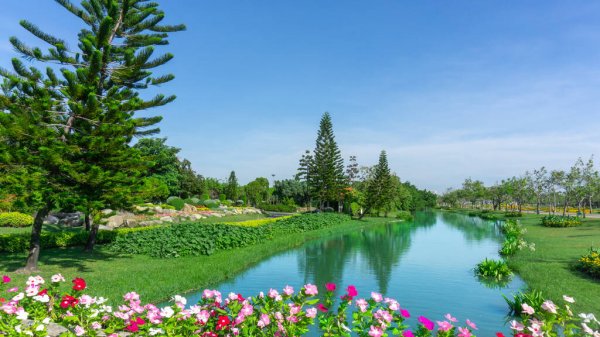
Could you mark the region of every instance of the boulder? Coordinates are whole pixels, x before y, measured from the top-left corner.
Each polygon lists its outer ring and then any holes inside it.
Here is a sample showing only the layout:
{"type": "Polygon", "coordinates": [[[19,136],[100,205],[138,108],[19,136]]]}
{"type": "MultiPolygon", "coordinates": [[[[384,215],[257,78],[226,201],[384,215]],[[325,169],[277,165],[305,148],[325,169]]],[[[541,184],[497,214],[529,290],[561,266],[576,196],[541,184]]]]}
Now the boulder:
{"type": "Polygon", "coordinates": [[[48,215],[44,220],[44,224],[48,224],[55,225],[59,223],[60,219],[57,217],[53,215],[48,215]]]}
{"type": "Polygon", "coordinates": [[[172,222],[175,220],[170,216],[164,216],[160,218],[160,221],[163,222],[172,222]]]}
{"type": "Polygon", "coordinates": [[[112,214],[114,211],[110,209],[103,209],[105,210],[100,211],[101,214],[105,216],[112,214]]]}
{"type": "Polygon", "coordinates": [[[121,212],[117,214],[109,217],[105,219],[105,225],[109,227],[116,228],[120,227],[124,225],[127,225],[128,221],[135,221],[136,219],[134,214],[129,212],[121,212]]]}
{"type": "Polygon", "coordinates": [[[194,206],[186,203],[181,211],[181,212],[188,213],[195,213],[197,210],[198,209],[194,206]]]}

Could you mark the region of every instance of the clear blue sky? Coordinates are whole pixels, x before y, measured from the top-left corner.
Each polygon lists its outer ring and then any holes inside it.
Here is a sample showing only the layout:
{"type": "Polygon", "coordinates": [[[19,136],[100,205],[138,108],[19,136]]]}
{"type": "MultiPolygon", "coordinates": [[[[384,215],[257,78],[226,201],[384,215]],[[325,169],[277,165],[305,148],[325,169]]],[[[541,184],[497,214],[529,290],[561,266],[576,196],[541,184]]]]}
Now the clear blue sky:
{"type": "MultiPolygon", "coordinates": [[[[169,23],[185,23],[189,30],[173,35],[169,49],[176,57],[165,69],[178,77],[161,91],[178,94],[177,102],[154,112],[165,116],[160,129],[170,145],[182,148],[181,155],[189,159],[200,174],[225,179],[233,169],[243,183],[260,176],[279,179],[291,177],[304,150],[313,148],[320,115],[326,110],[332,114],[336,136],[344,157],[356,154],[360,165],[374,165],[380,149],[388,150],[390,166],[402,179],[439,192],[450,186],[458,186],[466,176],[491,182],[545,165],[551,168],[567,168],[579,155],[586,158],[599,150],[600,131],[600,1],[332,1],[316,0],[298,1],[162,0],[169,23]]],[[[47,31],[73,40],[80,23],[51,0],[3,1],[0,17],[0,66],[7,67],[14,53],[7,42],[12,34],[27,40],[28,34],[18,26],[18,19],[27,18],[47,31]]]]}

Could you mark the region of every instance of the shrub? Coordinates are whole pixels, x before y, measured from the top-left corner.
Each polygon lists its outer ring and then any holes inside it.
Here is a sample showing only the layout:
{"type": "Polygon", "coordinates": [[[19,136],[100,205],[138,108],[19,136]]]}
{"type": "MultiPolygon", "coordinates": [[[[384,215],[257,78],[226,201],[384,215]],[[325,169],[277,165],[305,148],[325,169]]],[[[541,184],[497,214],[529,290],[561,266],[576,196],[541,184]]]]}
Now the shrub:
{"type": "Polygon", "coordinates": [[[511,276],[512,272],[504,260],[495,260],[486,258],[476,266],[475,271],[477,275],[486,278],[499,280],[504,279],[511,276]]]}
{"type": "Polygon", "coordinates": [[[30,226],[34,223],[34,218],[29,215],[17,212],[8,212],[6,213],[0,213],[0,227],[25,227],[30,226]]]}
{"type": "Polygon", "coordinates": [[[236,200],[235,205],[236,206],[240,207],[243,206],[244,206],[245,202],[244,204],[244,200],[236,200]]]}
{"type": "Polygon", "coordinates": [[[509,218],[514,217],[521,217],[524,215],[520,212],[512,211],[514,212],[505,212],[504,216],[509,218]]]}
{"type": "Polygon", "coordinates": [[[592,248],[590,248],[590,252],[579,259],[575,265],[577,269],[595,278],[600,279],[600,250],[592,248]]]}
{"type": "Polygon", "coordinates": [[[533,243],[529,244],[522,238],[525,232],[525,228],[516,220],[509,219],[504,222],[500,227],[502,232],[505,236],[505,240],[499,252],[503,256],[509,256],[513,255],[518,251],[526,247],[532,250],[534,250],[535,247],[533,243]]]}
{"type": "Polygon", "coordinates": [[[551,215],[542,217],[542,225],[549,227],[572,227],[577,226],[582,224],[580,217],[563,216],[551,215]]]}
{"type": "Polygon", "coordinates": [[[541,307],[544,302],[544,298],[541,291],[531,290],[526,292],[520,292],[514,295],[512,300],[508,298],[504,295],[502,295],[506,302],[509,308],[509,315],[516,316],[521,316],[523,309],[523,304],[526,304],[533,308],[537,313],[542,311],[541,307]]]}
{"type": "Polygon", "coordinates": [[[169,209],[173,210],[177,209],[175,207],[168,204],[161,204],[160,207],[164,209],[169,209]]]}
{"type": "Polygon", "coordinates": [[[220,195],[219,193],[219,200],[222,202],[226,200],[226,194],[221,193],[220,195]]]}
{"type": "Polygon", "coordinates": [[[218,200],[208,199],[203,202],[204,206],[208,207],[210,209],[215,209],[219,207],[220,205],[220,201],[218,200]]]}
{"type": "Polygon", "coordinates": [[[488,220],[496,221],[500,219],[499,218],[497,215],[489,213],[490,212],[485,212],[485,214],[482,210],[482,212],[479,216],[481,219],[488,220]]]}
{"type": "Polygon", "coordinates": [[[167,199],[167,204],[172,206],[177,210],[181,210],[183,209],[185,205],[185,201],[182,199],[178,197],[169,197],[168,201],[167,199]]]}
{"type": "Polygon", "coordinates": [[[259,208],[265,211],[277,212],[290,213],[296,212],[296,206],[287,205],[281,204],[277,204],[273,205],[269,204],[262,204],[258,206],[259,208]]]}
{"type": "Polygon", "coordinates": [[[350,206],[351,212],[353,216],[358,216],[360,212],[361,208],[361,207],[358,203],[354,202],[352,202],[350,206]]]}
{"type": "Polygon", "coordinates": [[[414,219],[413,215],[410,212],[406,211],[398,211],[396,215],[396,218],[400,220],[407,221],[413,221],[414,219]]]}

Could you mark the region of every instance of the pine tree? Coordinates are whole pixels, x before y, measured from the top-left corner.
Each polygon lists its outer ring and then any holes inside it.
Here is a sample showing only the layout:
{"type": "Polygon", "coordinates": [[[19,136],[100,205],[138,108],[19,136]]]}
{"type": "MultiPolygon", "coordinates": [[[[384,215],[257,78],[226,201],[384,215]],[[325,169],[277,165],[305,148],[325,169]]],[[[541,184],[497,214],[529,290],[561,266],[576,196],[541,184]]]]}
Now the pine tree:
{"type": "Polygon", "coordinates": [[[341,154],[334,137],[331,117],[329,113],[325,112],[322,117],[314,151],[314,157],[312,171],[313,172],[310,183],[312,191],[319,201],[321,209],[325,203],[329,204],[330,201],[339,201],[341,195],[342,189],[345,185],[344,166],[343,160],[341,154]]]}
{"type": "Polygon", "coordinates": [[[238,182],[235,173],[235,171],[231,171],[230,175],[229,176],[226,188],[226,193],[225,193],[228,199],[233,201],[237,201],[238,197],[238,182]]]}
{"type": "Polygon", "coordinates": [[[374,169],[373,179],[368,184],[365,199],[365,211],[361,216],[361,218],[367,213],[375,209],[378,209],[385,206],[389,201],[392,196],[392,178],[388,164],[386,152],[381,150],[378,163],[374,169]]]}
{"type": "MultiPolygon", "coordinates": [[[[153,58],[154,46],[168,45],[168,33],[186,29],[183,25],[169,26],[160,24],[165,15],[157,3],[137,0],[96,0],[82,1],[81,8],[66,0],[56,0],[59,4],[82,21],[85,27],[78,34],[78,51],[69,49],[65,41],[47,34],[30,22],[23,20],[20,25],[36,37],[51,45],[45,54],[40,48],[31,48],[15,37],[9,39],[13,46],[23,57],[35,61],[61,64],[61,79],[49,67],[45,77],[33,67],[29,71],[37,81],[51,83],[49,89],[56,100],[62,103],[59,107],[53,106],[53,113],[59,116],[57,122],[46,127],[59,128],[62,142],[75,149],[63,157],[71,169],[63,178],[76,194],[78,207],[84,208],[87,215],[105,207],[120,208],[131,203],[132,188],[141,183],[140,177],[147,167],[139,152],[130,146],[133,137],[158,133],[158,128],[147,129],[160,121],[161,117],[135,117],[136,112],[162,106],[173,101],[176,97],[159,94],[149,100],[141,99],[139,90],[169,82],[175,77],[171,74],[153,76],[152,70],[168,62],[174,57],[170,53],[153,58]]],[[[13,62],[14,73],[2,72],[3,77],[20,81],[28,77],[23,66],[13,62]]],[[[90,234],[87,249],[93,247],[98,227],[96,220],[90,234]]],[[[34,254],[28,259],[27,268],[36,268],[38,255],[34,254]]],[[[39,252],[39,247],[32,247],[31,251],[39,252]]]]}
{"type": "Polygon", "coordinates": [[[313,174],[312,169],[314,166],[314,159],[312,155],[309,150],[306,150],[299,161],[299,165],[298,172],[296,175],[296,179],[300,180],[305,182],[306,190],[304,194],[305,204],[309,207],[309,212],[312,203],[310,189],[312,176],[313,174]]]}

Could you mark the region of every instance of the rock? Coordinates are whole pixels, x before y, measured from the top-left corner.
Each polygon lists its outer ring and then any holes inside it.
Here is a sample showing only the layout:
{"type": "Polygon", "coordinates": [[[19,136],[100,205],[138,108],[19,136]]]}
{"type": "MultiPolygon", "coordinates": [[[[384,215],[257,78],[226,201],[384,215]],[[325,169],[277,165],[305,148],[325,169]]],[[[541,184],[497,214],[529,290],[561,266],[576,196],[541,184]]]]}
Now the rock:
{"type": "Polygon", "coordinates": [[[60,219],[57,217],[53,215],[49,215],[44,219],[44,223],[46,224],[50,224],[55,225],[59,223],[60,219]]]}
{"type": "Polygon", "coordinates": [[[112,214],[114,211],[110,209],[105,209],[101,211],[101,214],[106,216],[112,214]]]}
{"type": "Polygon", "coordinates": [[[195,213],[197,210],[198,209],[194,206],[186,203],[181,211],[181,212],[188,213],[195,213]]]}
{"type": "Polygon", "coordinates": [[[179,212],[177,210],[169,209],[164,209],[159,213],[168,214],[175,214],[179,212]]]}
{"type": "Polygon", "coordinates": [[[100,230],[112,230],[115,228],[111,227],[104,225],[99,225],[98,228],[100,230]]]}
{"type": "Polygon", "coordinates": [[[164,211],[162,207],[158,206],[155,206],[153,209],[154,212],[157,213],[162,213],[164,211]]]}
{"type": "Polygon", "coordinates": [[[66,328],[61,326],[54,323],[49,323],[46,328],[48,336],[58,336],[68,331],[66,328]]]}
{"type": "Polygon", "coordinates": [[[116,228],[120,227],[127,224],[127,221],[134,220],[135,222],[135,216],[133,213],[127,212],[122,212],[115,215],[109,217],[105,219],[105,225],[109,227],[116,228]]]}
{"type": "Polygon", "coordinates": [[[197,214],[191,214],[190,216],[193,220],[197,220],[205,218],[203,215],[199,214],[195,213],[197,214]]]}
{"type": "Polygon", "coordinates": [[[160,218],[160,221],[163,222],[172,222],[175,220],[170,216],[164,216],[160,218]]]}
{"type": "Polygon", "coordinates": [[[130,228],[137,227],[138,225],[138,220],[136,219],[125,219],[123,225],[126,227],[130,228]]]}

